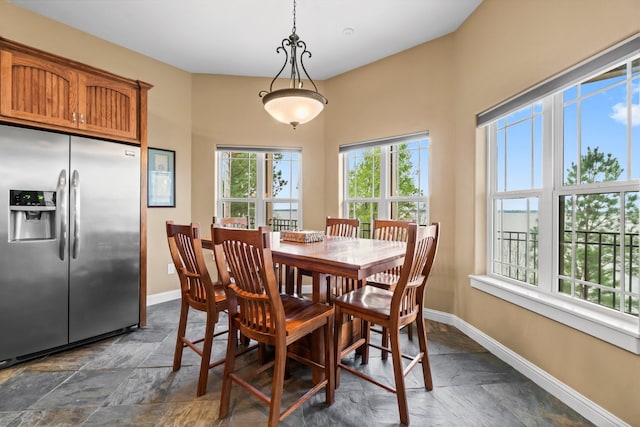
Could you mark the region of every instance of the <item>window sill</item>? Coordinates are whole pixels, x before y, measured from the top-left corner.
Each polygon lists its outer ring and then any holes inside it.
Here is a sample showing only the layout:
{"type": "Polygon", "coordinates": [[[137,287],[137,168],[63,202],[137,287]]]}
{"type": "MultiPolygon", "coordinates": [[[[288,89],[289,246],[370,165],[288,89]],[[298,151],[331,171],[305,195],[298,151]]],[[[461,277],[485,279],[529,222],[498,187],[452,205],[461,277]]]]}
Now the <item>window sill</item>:
{"type": "Polygon", "coordinates": [[[635,354],[640,354],[640,320],[636,318],[622,319],[589,309],[560,296],[551,295],[522,287],[490,276],[469,275],[471,287],[487,293],[551,319],[597,338],[635,354]]]}

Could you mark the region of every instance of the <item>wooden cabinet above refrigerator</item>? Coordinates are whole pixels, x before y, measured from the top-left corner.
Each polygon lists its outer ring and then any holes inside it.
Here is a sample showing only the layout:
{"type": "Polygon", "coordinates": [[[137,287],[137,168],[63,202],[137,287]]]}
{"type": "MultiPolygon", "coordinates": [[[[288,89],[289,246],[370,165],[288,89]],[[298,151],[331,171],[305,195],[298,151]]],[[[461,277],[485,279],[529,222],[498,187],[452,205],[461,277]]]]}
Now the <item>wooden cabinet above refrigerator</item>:
{"type": "Polygon", "coordinates": [[[7,40],[0,37],[0,116],[2,121],[96,137],[100,137],[140,144],[144,131],[141,125],[142,112],[146,112],[146,91],[152,87],[146,83],[121,77],[102,70],[7,40]]]}

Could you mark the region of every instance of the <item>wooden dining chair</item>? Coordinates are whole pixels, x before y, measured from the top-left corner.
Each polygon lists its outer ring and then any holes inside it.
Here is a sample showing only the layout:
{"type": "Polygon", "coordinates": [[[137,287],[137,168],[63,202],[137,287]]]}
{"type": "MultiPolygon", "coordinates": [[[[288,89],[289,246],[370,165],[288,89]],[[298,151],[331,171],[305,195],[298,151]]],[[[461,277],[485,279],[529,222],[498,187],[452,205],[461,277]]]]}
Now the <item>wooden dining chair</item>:
{"type": "Polygon", "coordinates": [[[203,254],[198,224],[178,225],[169,220],[166,224],[166,230],[170,253],[180,281],[181,293],[181,309],[173,365],[173,372],[181,368],[183,349],[188,347],[198,354],[201,358],[199,378],[197,388],[197,396],[203,395],[206,391],[207,382],[209,369],[224,363],[224,358],[211,363],[212,346],[214,337],[227,333],[227,330],[215,333],[214,329],[219,317],[218,312],[228,309],[228,302],[221,282],[213,283],[207,269],[203,254]],[[190,339],[185,336],[190,308],[206,313],[206,324],[204,337],[196,339],[190,339]]]}
{"type": "MultiPolygon", "coordinates": [[[[345,218],[336,218],[328,216],[326,219],[325,232],[326,236],[344,237],[357,238],[359,233],[359,228],[360,224],[359,219],[345,218]]],[[[303,276],[311,277],[313,272],[303,269],[297,269],[296,290],[297,295],[302,295],[302,280],[303,276]]]]}
{"type": "Polygon", "coordinates": [[[247,229],[250,227],[249,216],[229,217],[224,217],[218,218],[214,215],[212,218],[212,223],[227,228],[236,228],[247,229]]]}
{"type": "MultiPolygon", "coordinates": [[[[408,232],[409,225],[414,221],[408,221],[385,219],[374,219],[373,224],[372,235],[372,239],[407,242],[408,232]]],[[[366,284],[384,289],[393,291],[399,279],[401,266],[398,266],[386,271],[367,277],[366,284]]],[[[384,328],[380,329],[371,329],[382,334],[382,347],[388,348],[388,331],[384,328]]],[[[413,340],[413,331],[412,324],[406,325],[409,340],[413,340]]],[[[382,349],[382,360],[388,359],[388,352],[382,349]]]]}
{"type": "MultiPolygon", "coordinates": [[[[334,379],[335,371],[333,345],[333,307],[285,294],[280,294],[274,271],[270,243],[269,227],[261,227],[257,230],[226,229],[212,226],[212,234],[216,263],[229,298],[229,325],[230,335],[239,331],[244,335],[261,343],[275,346],[275,360],[266,366],[274,366],[270,397],[249,382],[245,374],[241,375],[235,373],[235,360],[237,352],[237,342],[229,339],[222,387],[219,416],[224,419],[229,413],[232,382],[236,383],[270,406],[268,426],[275,426],[317,392],[325,388],[327,405],[332,405],[334,398],[334,379]],[[286,361],[287,357],[316,368],[323,367],[325,378],[314,385],[311,389],[281,413],[286,361]],[[324,337],[324,358],[323,365],[299,355],[289,353],[286,347],[317,330],[322,330],[324,337]],[[230,280],[227,264],[234,279],[230,280]]],[[[260,367],[257,372],[263,372],[266,367],[260,367]]]]}
{"type": "MultiPolygon", "coordinates": [[[[212,224],[218,226],[226,228],[232,228],[249,229],[250,225],[249,216],[233,217],[223,217],[219,219],[214,215],[212,218],[212,224]]],[[[281,266],[280,264],[275,264],[274,266],[276,269],[276,276],[278,280],[281,290],[283,289],[287,280],[293,280],[285,276],[286,270],[285,266],[281,266]]]]}
{"type": "Polygon", "coordinates": [[[396,394],[401,422],[409,426],[409,415],[404,378],[418,364],[422,364],[423,378],[426,390],[431,391],[433,387],[428,352],[426,332],[423,318],[424,296],[427,282],[437,251],[440,227],[437,222],[427,227],[419,227],[415,224],[409,224],[406,254],[401,270],[400,279],[393,291],[382,289],[372,286],[365,286],[338,297],[334,301],[336,324],[336,330],[340,330],[344,314],[362,319],[363,323],[374,323],[387,328],[390,334],[390,351],[393,362],[395,388],[385,385],[371,376],[342,363],[342,359],[364,343],[377,348],[382,347],[369,342],[367,335],[344,348],[339,334],[335,334],[336,364],[336,386],[339,385],[340,371],[344,369],[386,390],[396,394]],[[419,344],[419,353],[413,357],[403,354],[400,347],[400,327],[416,321],[419,344]],[[404,368],[403,357],[412,361],[404,368]]]}

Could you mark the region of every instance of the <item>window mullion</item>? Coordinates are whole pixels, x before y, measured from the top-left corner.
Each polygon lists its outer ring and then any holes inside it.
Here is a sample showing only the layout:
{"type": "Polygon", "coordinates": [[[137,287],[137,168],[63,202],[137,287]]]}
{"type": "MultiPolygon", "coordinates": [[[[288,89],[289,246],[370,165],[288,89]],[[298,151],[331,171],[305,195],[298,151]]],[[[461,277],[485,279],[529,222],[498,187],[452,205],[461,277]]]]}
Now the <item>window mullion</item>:
{"type": "Polygon", "coordinates": [[[349,153],[341,153],[343,167],[342,180],[342,189],[343,193],[342,198],[342,215],[346,218],[350,218],[349,211],[349,207],[352,202],[350,197],[349,186],[350,185],[349,174],[350,169],[349,166],[349,153]]]}
{"type": "Polygon", "coordinates": [[[223,165],[225,161],[225,153],[219,151],[216,153],[217,161],[217,169],[218,173],[216,174],[217,186],[216,184],[217,192],[217,200],[215,212],[222,212],[224,194],[223,193],[223,181],[224,183],[226,178],[217,176],[222,173],[223,170],[227,171],[229,167],[224,167],[223,165]]]}
{"type": "Polygon", "coordinates": [[[627,296],[625,262],[625,234],[626,230],[625,224],[626,202],[624,190],[619,193],[620,201],[620,208],[619,221],[621,225],[619,232],[619,244],[618,248],[619,254],[619,284],[620,294],[619,292],[620,304],[619,311],[624,315],[625,304],[625,300],[627,296]]]}
{"type": "Polygon", "coordinates": [[[392,162],[391,156],[396,154],[395,153],[391,154],[390,145],[381,146],[380,155],[381,155],[380,162],[380,193],[378,201],[378,218],[391,218],[390,205],[389,199],[391,192],[390,186],[392,181],[390,175],[390,171],[396,169],[391,167],[390,162],[392,162]]]}
{"type": "Polygon", "coordinates": [[[256,220],[256,224],[267,224],[265,216],[266,216],[266,202],[265,198],[266,186],[266,157],[265,153],[256,153],[256,191],[255,200],[256,220]]]}
{"type": "Polygon", "coordinates": [[[495,199],[497,176],[497,168],[496,164],[497,158],[497,127],[496,122],[492,122],[488,127],[488,138],[489,149],[487,153],[487,183],[489,198],[487,205],[487,237],[486,247],[487,249],[486,264],[487,273],[493,273],[494,259],[499,259],[497,256],[497,248],[495,242],[496,229],[495,224],[496,201],[495,199]]]}
{"type": "Polygon", "coordinates": [[[633,146],[632,142],[633,128],[633,100],[632,69],[633,71],[632,61],[628,61],[627,66],[626,98],[627,112],[627,150],[627,163],[626,168],[627,176],[627,180],[632,180],[634,170],[632,166],[633,162],[633,146]]]}
{"type": "Polygon", "coordinates": [[[555,261],[559,255],[557,223],[553,218],[558,218],[559,211],[553,189],[558,176],[556,165],[562,162],[562,158],[554,147],[558,145],[553,141],[559,141],[562,136],[558,129],[557,124],[562,122],[561,111],[562,113],[561,100],[557,97],[543,99],[542,140],[542,188],[540,193],[538,221],[538,254],[552,254],[552,256],[538,256],[538,287],[545,292],[554,292],[557,285],[554,275],[557,270],[557,265],[555,261]]]}

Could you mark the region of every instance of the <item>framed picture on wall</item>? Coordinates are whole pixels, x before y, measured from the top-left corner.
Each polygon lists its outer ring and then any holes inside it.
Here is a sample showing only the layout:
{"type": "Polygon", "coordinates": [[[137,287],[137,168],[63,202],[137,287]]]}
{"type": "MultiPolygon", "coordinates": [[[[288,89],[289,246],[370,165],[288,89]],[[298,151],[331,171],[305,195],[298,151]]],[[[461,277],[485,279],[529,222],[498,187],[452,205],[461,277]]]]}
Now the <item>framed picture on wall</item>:
{"type": "Polygon", "coordinates": [[[152,148],[148,148],[148,207],[175,207],[175,151],[152,148]]]}

